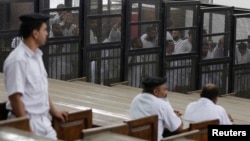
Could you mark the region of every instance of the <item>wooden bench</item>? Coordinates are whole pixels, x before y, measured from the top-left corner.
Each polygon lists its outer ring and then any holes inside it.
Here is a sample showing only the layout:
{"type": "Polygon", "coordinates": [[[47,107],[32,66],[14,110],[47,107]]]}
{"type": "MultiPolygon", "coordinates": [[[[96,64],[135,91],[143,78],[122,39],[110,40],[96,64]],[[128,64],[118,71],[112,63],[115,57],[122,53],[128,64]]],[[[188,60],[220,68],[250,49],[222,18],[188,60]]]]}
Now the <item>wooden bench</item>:
{"type": "Polygon", "coordinates": [[[31,132],[31,129],[29,123],[29,118],[27,117],[19,117],[17,118],[9,119],[0,121],[0,127],[7,126],[22,130],[31,132]]]}
{"type": "Polygon", "coordinates": [[[6,120],[8,115],[9,110],[6,109],[6,102],[0,102],[0,114],[1,112],[0,117],[0,122],[2,120],[6,120]]]}
{"type": "Polygon", "coordinates": [[[83,139],[88,136],[93,134],[97,134],[103,132],[112,132],[121,134],[126,135],[128,135],[128,125],[126,123],[122,123],[120,124],[110,125],[108,126],[98,127],[86,129],[82,130],[83,138],[83,139]]]}
{"type": "Polygon", "coordinates": [[[125,121],[124,122],[124,123],[113,125],[101,127],[98,127],[90,129],[86,129],[82,130],[83,136],[85,140],[85,137],[93,134],[97,134],[103,132],[112,132],[121,134],[133,137],[140,139],[151,141],[157,141],[158,129],[158,116],[156,115],[151,115],[153,116],[149,116],[141,118],[125,121]]]}
{"type": "Polygon", "coordinates": [[[219,119],[213,119],[215,120],[210,120],[194,123],[190,123],[189,131],[195,130],[197,129],[203,132],[198,136],[193,136],[192,138],[198,141],[207,141],[208,139],[208,137],[207,132],[204,131],[207,131],[208,127],[208,125],[219,125],[219,119]]]}
{"type": "Polygon", "coordinates": [[[153,116],[149,116],[141,118],[125,121],[123,122],[127,123],[128,127],[129,127],[129,131],[128,135],[134,137],[143,139],[153,141],[157,141],[158,131],[158,116],[156,115],[151,115],[153,116]]]}
{"type": "Polygon", "coordinates": [[[115,133],[111,132],[99,132],[101,133],[94,134],[87,136],[83,139],[81,140],[76,140],[79,141],[148,141],[146,140],[145,140],[129,136],[115,133]]]}
{"type": "Polygon", "coordinates": [[[57,133],[59,139],[69,141],[71,141],[82,138],[82,134],[81,132],[83,129],[92,128],[92,109],[87,109],[89,110],[84,110],[71,113],[68,114],[68,120],[65,122],[63,122],[57,119],[53,118],[52,119],[52,124],[57,133]]]}
{"type": "MultiPolygon", "coordinates": [[[[56,141],[45,137],[44,137],[36,135],[31,132],[26,131],[18,129],[12,127],[8,127],[4,126],[6,127],[0,127],[0,140],[3,141],[56,141]]],[[[59,141],[58,139],[57,141],[59,141]]]]}
{"type": "Polygon", "coordinates": [[[197,130],[193,130],[181,133],[167,137],[162,138],[161,141],[175,141],[179,140],[184,141],[195,141],[193,138],[192,140],[193,136],[197,136],[201,133],[200,130],[196,129],[197,130]]]}

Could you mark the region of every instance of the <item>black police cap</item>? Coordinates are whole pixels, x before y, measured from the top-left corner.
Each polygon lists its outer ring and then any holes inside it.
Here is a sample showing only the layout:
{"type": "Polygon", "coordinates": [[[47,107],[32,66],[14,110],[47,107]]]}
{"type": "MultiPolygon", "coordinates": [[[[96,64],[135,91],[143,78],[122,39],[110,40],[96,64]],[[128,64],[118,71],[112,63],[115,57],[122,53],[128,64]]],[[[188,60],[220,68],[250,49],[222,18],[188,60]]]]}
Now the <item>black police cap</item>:
{"type": "Polygon", "coordinates": [[[151,88],[159,86],[165,83],[166,83],[166,78],[154,77],[148,77],[144,79],[142,83],[145,88],[151,88]]]}
{"type": "Polygon", "coordinates": [[[19,19],[23,22],[31,22],[35,21],[46,22],[50,17],[46,15],[38,13],[31,13],[29,14],[25,14],[20,16],[19,19]]]}

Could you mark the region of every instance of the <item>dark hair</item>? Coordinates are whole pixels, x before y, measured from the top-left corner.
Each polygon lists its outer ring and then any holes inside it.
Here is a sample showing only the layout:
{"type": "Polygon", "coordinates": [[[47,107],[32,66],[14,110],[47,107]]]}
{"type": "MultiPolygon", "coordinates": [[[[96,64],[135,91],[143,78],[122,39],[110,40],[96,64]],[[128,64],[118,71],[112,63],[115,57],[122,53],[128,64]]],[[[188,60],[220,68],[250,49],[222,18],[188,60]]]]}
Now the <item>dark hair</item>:
{"type": "Polygon", "coordinates": [[[203,88],[201,93],[200,96],[201,97],[207,98],[211,100],[213,100],[217,97],[219,96],[219,91],[218,87],[214,84],[206,84],[203,88]]]}
{"type": "Polygon", "coordinates": [[[242,42],[241,42],[238,47],[240,50],[246,50],[247,46],[247,44],[242,42]]]}
{"type": "Polygon", "coordinates": [[[149,93],[153,94],[153,90],[157,87],[165,83],[166,83],[166,78],[156,77],[148,77],[144,79],[142,83],[143,85],[143,92],[149,93]]]}
{"type": "Polygon", "coordinates": [[[46,23],[43,21],[32,21],[30,22],[23,22],[21,23],[19,33],[24,39],[30,36],[34,29],[35,30],[39,30],[41,27],[43,23],[46,23]]]}
{"type": "Polygon", "coordinates": [[[148,33],[154,30],[156,31],[156,28],[153,26],[148,26],[146,30],[147,32],[148,33]]]}
{"type": "Polygon", "coordinates": [[[142,92],[147,93],[153,94],[153,91],[155,87],[147,87],[149,88],[144,87],[142,92]]]}

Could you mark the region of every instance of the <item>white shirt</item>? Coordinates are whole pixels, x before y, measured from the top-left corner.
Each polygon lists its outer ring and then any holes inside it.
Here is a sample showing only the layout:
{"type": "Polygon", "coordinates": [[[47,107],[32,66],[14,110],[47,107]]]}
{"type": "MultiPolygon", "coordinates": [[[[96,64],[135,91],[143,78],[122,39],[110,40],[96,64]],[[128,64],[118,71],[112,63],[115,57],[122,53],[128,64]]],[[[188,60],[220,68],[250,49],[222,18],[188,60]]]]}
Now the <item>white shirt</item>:
{"type": "Polygon", "coordinates": [[[52,25],[56,23],[60,24],[60,26],[62,26],[66,23],[63,22],[65,21],[61,19],[59,14],[57,12],[52,19],[51,17],[49,20],[51,26],[52,25]]]}
{"type": "Polygon", "coordinates": [[[162,138],[162,134],[164,130],[164,127],[168,129],[168,130],[172,132],[177,130],[179,126],[180,126],[182,122],[180,118],[175,114],[173,109],[171,105],[167,99],[159,98],[151,94],[147,93],[144,93],[137,95],[133,100],[131,104],[130,111],[132,118],[139,118],[151,115],[158,115],[158,141],[160,141],[162,138]]]}
{"type": "Polygon", "coordinates": [[[18,36],[14,38],[13,39],[11,43],[11,48],[16,48],[21,41],[22,41],[22,37],[18,37],[18,36]]]}
{"type": "Polygon", "coordinates": [[[173,39],[175,46],[174,53],[176,54],[180,53],[177,51],[179,51],[181,47],[182,49],[182,41],[184,40],[180,39],[176,41],[174,40],[173,39]]]}
{"type": "Polygon", "coordinates": [[[168,30],[166,33],[166,40],[172,40],[173,42],[173,38],[170,32],[168,30]]]}
{"type": "Polygon", "coordinates": [[[109,38],[109,42],[112,42],[121,41],[121,33],[119,29],[116,30],[112,28],[109,35],[108,40],[109,38]]]}
{"type": "Polygon", "coordinates": [[[236,54],[235,52],[236,56],[235,63],[238,64],[242,64],[249,63],[250,61],[250,50],[248,49],[247,48],[245,54],[242,55],[239,51],[238,46],[236,49],[236,54]]]}
{"type": "MultiPolygon", "coordinates": [[[[40,49],[37,49],[36,53],[33,52],[21,41],[19,45],[11,52],[5,61],[3,70],[4,76],[4,80],[8,96],[10,96],[15,93],[18,92],[22,94],[21,98],[25,107],[25,111],[29,114],[47,114],[49,110],[48,88],[48,84],[47,75],[42,59],[42,53],[40,49]]],[[[10,110],[12,109],[10,102],[8,100],[6,108],[10,110]]]]}
{"type": "Polygon", "coordinates": [[[176,54],[183,53],[190,53],[192,50],[192,44],[188,41],[190,40],[186,39],[182,41],[180,46],[178,49],[177,47],[176,54]]]}
{"type": "Polygon", "coordinates": [[[149,41],[145,39],[147,36],[147,34],[143,34],[141,37],[142,45],[143,43],[143,48],[150,48],[158,46],[157,45],[156,39],[152,40],[154,41],[149,41]]]}
{"type": "Polygon", "coordinates": [[[97,44],[97,37],[95,36],[93,31],[91,29],[90,32],[90,44],[97,44]]]}
{"type": "Polygon", "coordinates": [[[199,122],[207,120],[219,119],[221,125],[224,124],[228,124],[228,125],[232,124],[225,110],[222,106],[214,104],[212,101],[206,98],[200,98],[198,101],[192,102],[187,106],[183,116],[183,120],[184,119],[191,122],[199,122]]]}
{"type": "Polygon", "coordinates": [[[66,36],[74,36],[74,35],[73,31],[78,27],[74,24],[72,24],[68,27],[66,27],[63,31],[63,35],[66,36]]]}

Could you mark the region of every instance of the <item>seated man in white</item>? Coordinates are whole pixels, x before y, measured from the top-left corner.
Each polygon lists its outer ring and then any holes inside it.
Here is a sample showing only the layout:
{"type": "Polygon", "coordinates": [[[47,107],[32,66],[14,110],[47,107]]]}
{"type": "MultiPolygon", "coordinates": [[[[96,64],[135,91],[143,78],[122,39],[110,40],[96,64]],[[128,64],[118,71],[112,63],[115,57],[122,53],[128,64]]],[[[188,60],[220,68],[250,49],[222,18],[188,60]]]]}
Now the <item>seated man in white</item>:
{"type": "Polygon", "coordinates": [[[131,104],[130,111],[132,118],[139,118],[152,115],[158,115],[158,141],[159,141],[163,138],[162,133],[163,135],[164,128],[166,128],[171,132],[180,132],[183,128],[183,124],[180,118],[180,116],[179,112],[175,112],[167,98],[166,79],[157,77],[149,77],[144,79],[143,84],[143,91],[142,93],[137,95],[133,100],[131,104]]]}
{"type": "Polygon", "coordinates": [[[236,56],[235,60],[236,62],[234,63],[238,64],[242,64],[249,63],[250,61],[250,50],[248,49],[247,48],[247,44],[245,43],[241,43],[237,46],[239,47],[236,47],[236,56]]]}
{"type": "Polygon", "coordinates": [[[223,53],[226,51],[224,51],[226,48],[224,42],[224,36],[222,36],[219,40],[217,45],[216,46],[213,50],[212,55],[213,53],[213,58],[222,58],[227,56],[227,55],[223,53]]]}
{"type": "Polygon", "coordinates": [[[206,84],[203,88],[201,93],[200,95],[200,99],[189,104],[187,106],[184,113],[183,118],[183,119],[188,121],[191,122],[200,122],[208,120],[219,119],[221,125],[231,125],[233,120],[232,119],[230,115],[226,113],[225,109],[221,106],[216,104],[218,100],[219,95],[219,91],[217,86],[213,84],[206,84]]]}
{"type": "Polygon", "coordinates": [[[186,53],[190,53],[192,50],[192,43],[193,35],[193,31],[189,31],[188,34],[188,38],[182,41],[180,46],[176,52],[177,54],[186,53]]]}

